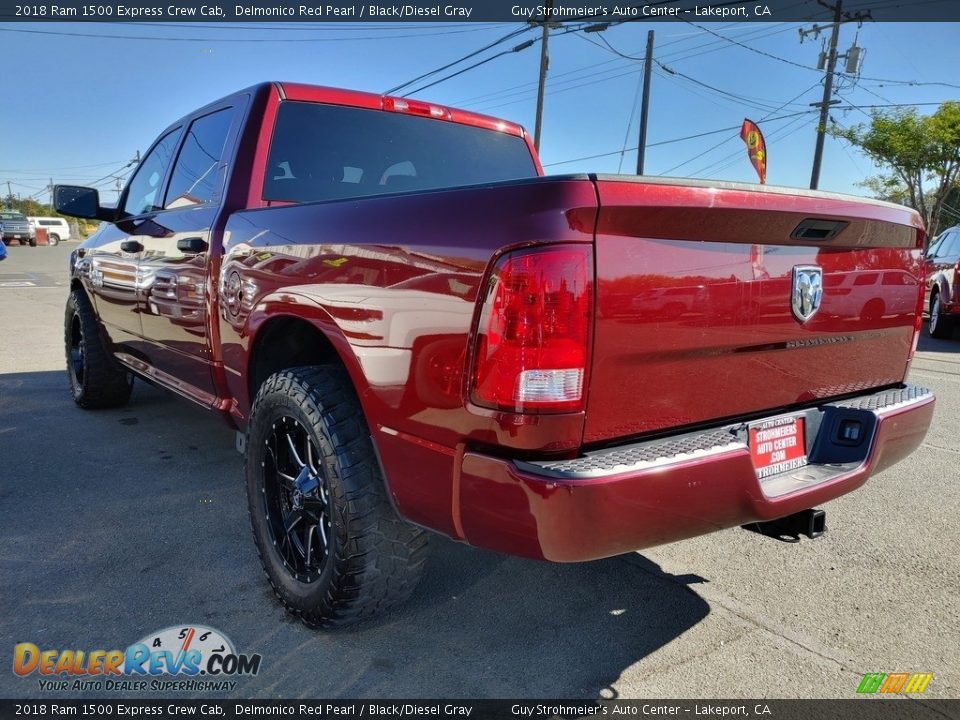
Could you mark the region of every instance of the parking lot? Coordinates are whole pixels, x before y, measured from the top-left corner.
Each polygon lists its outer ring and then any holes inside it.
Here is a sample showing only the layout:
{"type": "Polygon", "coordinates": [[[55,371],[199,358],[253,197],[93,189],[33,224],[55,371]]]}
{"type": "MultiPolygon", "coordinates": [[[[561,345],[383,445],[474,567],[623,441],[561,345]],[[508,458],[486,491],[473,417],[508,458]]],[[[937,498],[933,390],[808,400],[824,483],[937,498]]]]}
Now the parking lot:
{"type": "MultiPolygon", "coordinates": [[[[189,403],[139,382],[128,408],[90,413],[76,408],[67,393],[61,332],[71,242],[55,247],[12,247],[0,268],[0,635],[6,654],[20,641],[58,649],[121,649],[157,629],[189,623],[213,626],[232,639],[238,651],[263,655],[260,674],[240,679],[230,697],[337,698],[370,697],[852,697],[864,672],[933,672],[926,697],[957,697],[960,692],[960,522],[960,341],[922,340],[911,378],[938,394],[935,423],[920,451],[855,492],[825,506],[829,531],[823,538],[790,545],[738,529],[630,555],[581,565],[554,565],[500,556],[436,538],[423,582],[408,605],[375,622],[332,634],[313,631],[290,619],[274,599],[259,566],[248,523],[240,457],[234,449],[234,432],[189,403]]],[[[14,677],[9,654],[0,676],[0,697],[48,697],[32,678],[14,677]]]]}

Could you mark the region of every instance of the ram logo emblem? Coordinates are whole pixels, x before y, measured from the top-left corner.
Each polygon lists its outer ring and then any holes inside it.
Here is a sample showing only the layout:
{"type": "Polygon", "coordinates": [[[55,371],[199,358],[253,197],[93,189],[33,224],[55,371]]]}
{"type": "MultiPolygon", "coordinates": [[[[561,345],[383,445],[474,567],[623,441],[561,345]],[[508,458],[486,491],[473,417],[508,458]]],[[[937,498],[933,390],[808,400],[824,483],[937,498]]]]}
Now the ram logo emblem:
{"type": "Polygon", "coordinates": [[[822,271],[819,266],[794,266],[792,280],[792,310],[795,317],[802,323],[807,321],[816,313],[820,306],[823,294],[822,271]]]}

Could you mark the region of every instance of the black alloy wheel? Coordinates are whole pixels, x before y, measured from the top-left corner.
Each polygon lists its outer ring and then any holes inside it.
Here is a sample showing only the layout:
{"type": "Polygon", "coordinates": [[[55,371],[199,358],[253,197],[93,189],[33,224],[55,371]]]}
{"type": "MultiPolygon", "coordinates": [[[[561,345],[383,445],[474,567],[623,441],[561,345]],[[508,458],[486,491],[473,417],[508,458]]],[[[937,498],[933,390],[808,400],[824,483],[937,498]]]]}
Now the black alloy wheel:
{"type": "Polygon", "coordinates": [[[265,451],[262,462],[264,481],[262,490],[265,516],[273,545],[277,548],[285,568],[298,582],[312,582],[319,578],[329,557],[333,536],[332,531],[329,487],[319,462],[320,454],[316,445],[305,427],[295,418],[284,415],[275,422],[265,442],[265,451]]]}

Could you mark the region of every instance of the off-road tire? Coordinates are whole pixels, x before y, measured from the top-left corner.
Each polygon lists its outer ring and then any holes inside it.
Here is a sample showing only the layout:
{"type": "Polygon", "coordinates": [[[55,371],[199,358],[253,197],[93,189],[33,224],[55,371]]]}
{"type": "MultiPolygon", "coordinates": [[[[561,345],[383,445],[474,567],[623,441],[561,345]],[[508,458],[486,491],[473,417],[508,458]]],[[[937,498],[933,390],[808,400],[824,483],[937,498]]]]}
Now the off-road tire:
{"type": "Polygon", "coordinates": [[[269,583],[287,610],[311,627],[338,627],[353,624],[380,614],[406,600],[417,586],[427,554],[427,532],[400,519],[391,505],[365,420],[348,375],[341,367],[315,366],[289,369],[270,376],[260,388],[252,407],[246,442],[246,471],[248,506],[256,548],[269,583]],[[309,583],[297,579],[286,564],[267,517],[268,450],[268,439],[275,423],[298,422],[319,452],[316,464],[321,467],[329,506],[331,530],[323,568],[309,583]]]}
{"type": "Polygon", "coordinates": [[[930,336],[939,339],[947,339],[952,336],[953,328],[951,319],[945,316],[943,312],[940,303],[939,292],[934,292],[931,296],[929,312],[928,331],[930,336]]]}
{"type": "Polygon", "coordinates": [[[65,315],[65,343],[67,370],[71,393],[76,404],[85,409],[119,408],[128,402],[132,388],[132,376],[116,363],[104,344],[94,310],[89,299],[81,289],[74,289],[68,298],[65,315]]]}

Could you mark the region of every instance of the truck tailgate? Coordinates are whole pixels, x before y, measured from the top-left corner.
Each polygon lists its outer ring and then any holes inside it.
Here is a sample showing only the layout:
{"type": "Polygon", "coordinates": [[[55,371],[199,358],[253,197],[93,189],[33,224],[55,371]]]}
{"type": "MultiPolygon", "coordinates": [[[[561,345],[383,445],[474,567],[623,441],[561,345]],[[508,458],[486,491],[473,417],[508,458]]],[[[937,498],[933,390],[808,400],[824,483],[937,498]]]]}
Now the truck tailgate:
{"type": "Polygon", "coordinates": [[[596,180],[600,205],[596,236],[596,326],[584,442],[591,443],[762,413],[903,382],[907,370],[922,290],[922,226],[918,214],[907,208],[870,200],[809,191],[734,184],[600,176],[596,180]],[[818,277],[823,291],[813,314],[803,319],[816,305],[818,277]]]}

